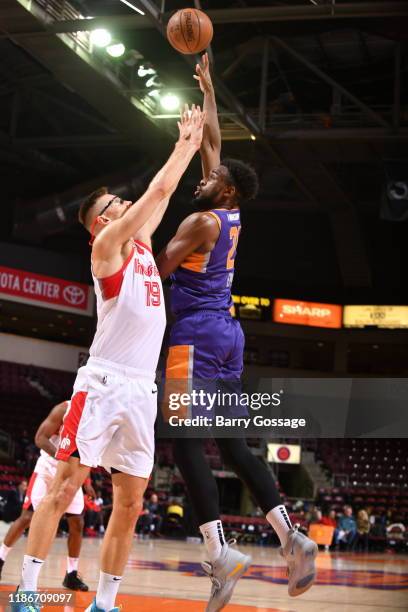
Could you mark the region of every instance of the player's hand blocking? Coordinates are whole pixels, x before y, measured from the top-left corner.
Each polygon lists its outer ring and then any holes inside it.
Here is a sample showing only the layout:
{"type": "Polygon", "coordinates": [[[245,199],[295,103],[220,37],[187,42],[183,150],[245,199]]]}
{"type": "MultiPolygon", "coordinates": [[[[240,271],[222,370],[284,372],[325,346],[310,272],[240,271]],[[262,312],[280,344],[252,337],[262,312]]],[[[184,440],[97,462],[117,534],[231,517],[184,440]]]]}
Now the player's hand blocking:
{"type": "Polygon", "coordinates": [[[200,88],[203,94],[211,94],[213,91],[213,86],[210,71],[209,58],[208,53],[204,53],[202,57],[202,63],[196,65],[196,74],[192,77],[197,80],[200,88]]]}
{"type": "Polygon", "coordinates": [[[179,129],[179,142],[188,141],[195,146],[198,151],[200,148],[203,136],[203,130],[205,121],[206,113],[201,110],[200,106],[191,105],[191,111],[186,103],[181,114],[180,120],[177,124],[179,129]]]}

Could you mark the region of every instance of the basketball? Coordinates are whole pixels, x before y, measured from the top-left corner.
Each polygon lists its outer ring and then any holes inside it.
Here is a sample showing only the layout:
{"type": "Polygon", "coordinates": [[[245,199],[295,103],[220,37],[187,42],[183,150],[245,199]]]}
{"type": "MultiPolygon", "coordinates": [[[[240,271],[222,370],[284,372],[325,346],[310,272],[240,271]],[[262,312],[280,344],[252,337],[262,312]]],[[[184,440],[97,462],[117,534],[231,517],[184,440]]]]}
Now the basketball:
{"type": "Polygon", "coordinates": [[[213,26],[211,21],[207,15],[202,11],[194,8],[186,8],[178,11],[172,16],[167,25],[167,37],[171,45],[179,52],[185,54],[194,54],[202,52],[210,44],[213,37],[213,26]]]}

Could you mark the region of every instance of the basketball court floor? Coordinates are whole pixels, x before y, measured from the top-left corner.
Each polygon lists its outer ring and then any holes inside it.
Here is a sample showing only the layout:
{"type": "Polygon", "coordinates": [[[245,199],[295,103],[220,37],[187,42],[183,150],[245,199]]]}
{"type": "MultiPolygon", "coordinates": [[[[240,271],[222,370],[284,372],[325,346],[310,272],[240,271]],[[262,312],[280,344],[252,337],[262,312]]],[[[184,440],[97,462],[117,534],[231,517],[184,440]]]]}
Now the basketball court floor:
{"type": "MultiPolygon", "coordinates": [[[[286,590],[286,572],[284,564],[276,549],[245,546],[245,551],[251,554],[254,562],[247,574],[238,584],[232,601],[226,610],[234,612],[375,612],[408,611],[408,556],[369,554],[320,553],[318,557],[318,579],[316,585],[308,592],[299,598],[288,598],[286,590]]],[[[156,612],[160,610],[167,612],[204,612],[210,581],[202,573],[200,563],[204,558],[203,546],[197,544],[166,540],[139,541],[135,539],[128,565],[122,584],[118,603],[123,605],[123,612],[156,612]]],[[[59,588],[65,571],[66,541],[60,537],[55,543],[41,575],[40,587],[59,588]]],[[[98,574],[98,558],[101,539],[85,539],[83,545],[79,571],[92,590],[96,590],[98,574]]],[[[14,589],[18,582],[22,555],[26,544],[23,538],[10,554],[5,565],[0,587],[2,591],[14,589]]],[[[46,607],[42,609],[51,612],[71,612],[85,610],[94,593],[76,594],[76,606],[46,607]]],[[[5,612],[7,608],[3,605],[0,609],[5,612]]]]}

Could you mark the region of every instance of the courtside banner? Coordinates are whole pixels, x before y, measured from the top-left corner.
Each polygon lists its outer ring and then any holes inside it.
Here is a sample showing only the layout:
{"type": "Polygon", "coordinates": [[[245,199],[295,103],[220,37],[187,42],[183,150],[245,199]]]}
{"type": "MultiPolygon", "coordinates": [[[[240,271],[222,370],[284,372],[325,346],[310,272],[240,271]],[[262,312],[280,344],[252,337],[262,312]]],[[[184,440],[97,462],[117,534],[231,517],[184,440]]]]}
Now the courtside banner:
{"type": "Polygon", "coordinates": [[[334,328],[342,328],[342,307],[338,305],[281,299],[274,300],[273,318],[273,322],[317,327],[334,328]]]}
{"type": "MultiPolygon", "coordinates": [[[[244,379],[243,384],[236,380],[206,380],[186,378],[168,378],[159,386],[158,436],[167,438],[188,437],[192,438],[223,437],[242,437],[274,439],[279,443],[279,439],[376,437],[381,438],[408,438],[408,378],[272,378],[244,379]]],[[[281,450],[281,459],[286,453],[281,450]]]]}
{"type": "Polygon", "coordinates": [[[76,282],[46,276],[17,269],[0,266],[0,298],[12,301],[84,315],[92,316],[94,307],[94,292],[92,286],[76,282]]]}

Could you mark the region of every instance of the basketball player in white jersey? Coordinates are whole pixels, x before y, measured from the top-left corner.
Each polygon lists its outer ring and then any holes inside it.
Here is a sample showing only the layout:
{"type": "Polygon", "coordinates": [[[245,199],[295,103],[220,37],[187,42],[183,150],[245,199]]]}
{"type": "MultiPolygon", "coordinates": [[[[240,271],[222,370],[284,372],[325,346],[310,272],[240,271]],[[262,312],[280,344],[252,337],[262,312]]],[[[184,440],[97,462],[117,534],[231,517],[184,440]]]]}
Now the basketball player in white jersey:
{"type": "MultiPolygon", "coordinates": [[[[21,515],[11,525],[0,548],[0,577],[7,556],[15,544],[29,526],[34,512],[46,494],[56,473],[58,463],[55,457],[59,443],[59,432],[63,422],[64,415],[69,408],[70,402],[64,401],[53,408],[47,417],[40,425],[35,435],[35,443],[41,451],[28,485],[21,515]]],[[[88,591],[88,587],[81,579],[78,573],[78,566],[84,523],[82,514],[84,506],[84,496],[81,488],[78,489],[72,501],[66,510],[66,515],[69,531],[69,536],[67,542],[68,553],[66,574],[62,585],[72,590],[88,591]]],[[[85,488],[87,494],[95,495],[90,483],[86,483],[85,488]]]]}
{"type": "MultiPolygon", "coordinates": [[[[80,220],[91,234],[93,240],[91,260],[97,300],[98,324],[87,365],[79,370],[74,387],[70,410],[65,418],[57,457],[58,461],[57,473],[50,490],[33,516],[23,565],[20,591],[36,591],[39,573],[53,540],[59,520],[93,466],[103,466],[112,473],[113,509],[101,548],[100,575],[96,596],[88,612],[114,612],[116,595],[129,554],[136,522],[142,508],[143,496],[153,465],[154,443],[154,425],[157,409],[155,374],[166,323],[161,281],[151,251],[151,236],[161,219],[170,197],[201,144],[205,114],[193,106],[191,111],[184,112],[179,123],[179,138],[168,161],[153,179],[144,195],[134,204],[102,190],[91,196],[80,208],[80,220]]],[[[17,604],[13,610],[36,612],[37,606],[17,604]]]]}

